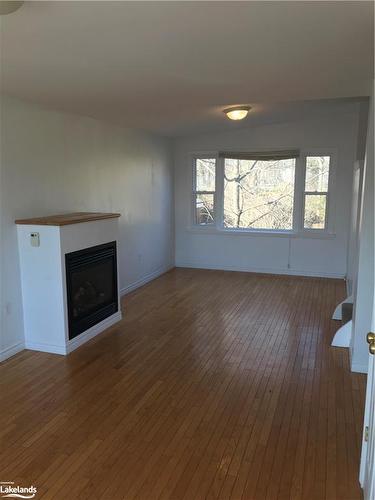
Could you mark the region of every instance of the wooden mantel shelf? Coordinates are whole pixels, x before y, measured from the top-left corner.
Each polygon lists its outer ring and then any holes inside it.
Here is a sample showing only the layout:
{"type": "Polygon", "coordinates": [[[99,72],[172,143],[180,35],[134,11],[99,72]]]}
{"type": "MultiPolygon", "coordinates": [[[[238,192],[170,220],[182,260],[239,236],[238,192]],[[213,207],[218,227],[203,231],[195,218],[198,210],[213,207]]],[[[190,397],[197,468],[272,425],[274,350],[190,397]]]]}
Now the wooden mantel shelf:
{"type": "Polygon", "coordinates": [[[117,218],[122,215],[118,213],[82,212],[74,212],[76,213],[61,214],[42,217],[23,219],[17,219],[14,223],[21,225],[37,225],[60,226],[87,222],[100,220],[107,219],[117,218]]]}

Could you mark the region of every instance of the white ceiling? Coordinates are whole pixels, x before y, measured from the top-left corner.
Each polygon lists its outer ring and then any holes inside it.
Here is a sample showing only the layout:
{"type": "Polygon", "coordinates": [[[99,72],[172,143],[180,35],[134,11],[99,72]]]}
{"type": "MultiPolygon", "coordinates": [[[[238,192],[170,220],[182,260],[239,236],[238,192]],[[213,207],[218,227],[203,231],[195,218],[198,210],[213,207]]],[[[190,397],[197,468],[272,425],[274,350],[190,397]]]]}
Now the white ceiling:
{"type": "Polygon", "coordinates": [[[17,12],[1,17],[2,57],[1,77],[2,91],[8,94],[55,108],[98,118],[128,127],[142,128],[173,136],[253,124],[297,115],[312,104],[306,101],[328,99],[320,102],[319,106],[337,106],[336,99],[368,95],[373,75],[373,2],[288,2],[110,2],[26,2],[17,12]],[[241,125],[230,123],[221,112],[224,107],[247,103],[255,108],[241,125]]]}

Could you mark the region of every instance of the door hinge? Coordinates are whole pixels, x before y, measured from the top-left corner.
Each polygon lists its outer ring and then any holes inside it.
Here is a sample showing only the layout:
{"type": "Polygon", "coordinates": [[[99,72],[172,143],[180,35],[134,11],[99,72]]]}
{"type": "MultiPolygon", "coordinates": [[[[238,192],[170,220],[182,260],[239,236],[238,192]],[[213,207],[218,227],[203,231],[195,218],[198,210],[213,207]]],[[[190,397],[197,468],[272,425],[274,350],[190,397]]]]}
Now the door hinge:
{"type": "Polygon", "coordinates": [[[366,443],[368,441],[369,433],[369,429],[367,425],[364,430],[364,439],[366,443]]]}

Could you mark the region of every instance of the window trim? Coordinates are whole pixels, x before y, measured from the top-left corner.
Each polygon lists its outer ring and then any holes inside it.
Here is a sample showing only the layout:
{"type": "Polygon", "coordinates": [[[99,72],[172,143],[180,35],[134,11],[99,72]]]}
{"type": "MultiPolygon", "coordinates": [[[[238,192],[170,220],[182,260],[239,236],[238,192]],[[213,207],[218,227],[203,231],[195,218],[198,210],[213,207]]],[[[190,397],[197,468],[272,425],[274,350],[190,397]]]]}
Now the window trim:
{"type": "MultiPolygon", "coordinates": [[[[337,149],[331,148],[300,149],[300,156],[295,159],[295,171],[293,217],[293,228],[282,230],[247,228],[224,228],[224,164],[225,158],[219,157],[219,151],[196,151],[189,153],[192,177],[190,185],[190,200],[191,209],[188,230],[194,233],[240,235],[254,235],[261,236],[314,238],[329,239],[335,238],[334,224],[336,167],[338,155],[337,149]],[[326,224],[324,229],[316,229],[304,228],[304,215],[305,195],[310,193],[305,191],[306,161],[307,156],[330,156],[330,165],[328,185],[328,191],[323,193],[314,192],[310,194],[324,194],[326,198],[326,224]],[[215,192],[209,191],[196,191],[196,160],[200,158],[215,158],[216,162],[215,177],[215,192]],[[195,196],[200,193],[214,194],[214,223],[197,224],[195,217],[195,196]]],[[[242,151],[236,148],[236,152],[242,151]]]]}
{"type": "Polygon", "coordinates": [[[326,232],[328,227],[328,203],[329,191],[324,192],[312,191],[304,191],[303,194],[303,212],[302,227],[303,231],[314,232],[320,231],[322,232],[326,232]],[[325,196],[326,199],[325,210],[324,228],[309,228],[305,227],[305,217],[306,197],[309,196],[325,196]]]}
{"type": "Polygon", "coordinates": [[[301,154],[301,158],[303,161],[303,171],[302,198],[301,209],[300,232],[306,235],[334,235],[334,219],[335,197],[335,186],[337,157],[337,150],[332,148],[315,148],[302,151],[301,154]],[[306,169],[306,161],[308,156],[330,156],[328,187],[327,192],[305,191],[306,169]],[[304,228],[305,198],[306,194],[318,195],[322,194],[326,196],[326,204],[325,225],[324,229],[312,228],[304,228]]]}
{"type": "Polygon", "coordinates": [[[191,202],[191,219],[193,227],[200,228],[213,227],[216,225],[217,213],[217,155],[216,152],[213,156],[208,154],[204,155],[197,154],[192,157],[192,179],[191,202]],[[197,190],[196,187],[196,163],[197,159],[215,159],[215,191],[197,190]],[[197,223],[196,216],[196,201],[197,195],[201,194],[212,194],[214,199],[213,210],[214,219],[213,222],[202,224],[197,223]]]}
{"type": "Polygon", "coordinates": [[[296,178],[297,162],[299,158],[295,158],[295,170],[294,189],[293,212],[293,227],[290,229],[276,229],[278,230],[263,228],[233,228],[224,226],[224,179],[225,157],[219,157],[219,162],[221,163],[220,172],[220,178],[222,179],[222,183],[220,195],[221,204],[220,213],[221,224],[218,229],[223,232],[238,233],[250,233],[252,234],[257,233],[261,234],[290,235],[296,233],[296,230],[294,225],[295,211],[294,205],[295,201],[296,187],[296,178]]]}

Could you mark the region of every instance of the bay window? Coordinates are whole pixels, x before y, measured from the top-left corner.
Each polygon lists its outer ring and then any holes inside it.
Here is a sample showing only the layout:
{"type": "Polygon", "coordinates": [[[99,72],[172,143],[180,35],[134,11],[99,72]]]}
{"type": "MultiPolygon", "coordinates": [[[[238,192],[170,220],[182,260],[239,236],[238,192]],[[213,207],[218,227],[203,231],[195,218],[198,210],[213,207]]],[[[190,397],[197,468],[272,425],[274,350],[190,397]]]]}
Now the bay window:
{"type": "Polygon", "coordinates": [[[293,223],[294,188],[295,176],[295,159],[269,160],[254,160],[232,159],[224,158],[224,227],[231,228],[279,230],[293,230],[293,223]]]}
{"type": "Polygon", "coordinates": [[[229,231],[270,232],[317,233],[328,232],[328,225],[330,202],[331,154],[302,155],[298,150],[246,153],[226,152],[215,153],[205,156],[194,156],[193,167],[192,212],[194,226],[203,228],[209,226],[216,230],[229,231]]]}

